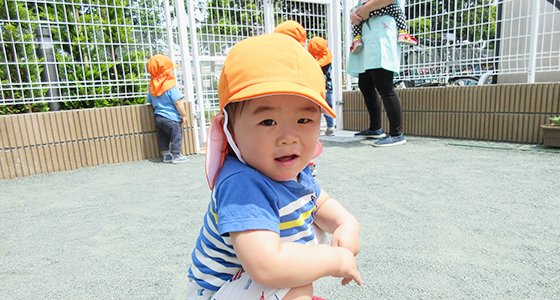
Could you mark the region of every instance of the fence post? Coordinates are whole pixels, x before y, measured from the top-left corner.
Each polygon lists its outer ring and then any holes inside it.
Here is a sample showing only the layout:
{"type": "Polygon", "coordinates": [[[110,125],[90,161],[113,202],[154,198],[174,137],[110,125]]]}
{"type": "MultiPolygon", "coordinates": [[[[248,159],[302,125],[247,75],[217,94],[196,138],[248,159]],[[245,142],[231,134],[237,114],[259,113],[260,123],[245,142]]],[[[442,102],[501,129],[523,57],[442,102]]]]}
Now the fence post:
{"type": "Polygon", "coordinates": [[[537,52],[538,35],[539,31],[540,13],[540,4],[541,0],[533,0],[531,22],[528,23],[531,24],[531,32],[529,46],[530,44],[529,61],[527,80],[527,83],[535,83],[535,75],[537,52]]]}
{"type": "Polygon", "coordinates": [[[327,17],[329,44],[333,57],[333,62],[331,65],[332,70],[333,96],[332,102],[333,109],[337,115],[336,121],[336,127],[339,131],[343,129],[342,90],[342,66],[343,62],[342,58],[341,45],[342,38],[341,33],[341,15],[340,17],[341,8],[339,0],[331,0],[327,5],[327,10],[328,12],[327,17]]]}
{"type": "MultiPolygon", "coordinates": [[[[199,129],[199,135],[202,141],[206,141],[206,120],[204,104],[203,92],[203,88],[200,65],[198,37],[197,37],[195,17],[194,5],[192,0],[187,0],[188,18],[188,26],[190,29],[190,35],[192,52],[192,56],[194,72],[194,79],[196,88],[197,102],[197,106],[195,116],[199,121],[200,126],[199,129]]],[[[177,0],[177,5],[184,7],[184,0],[177,0]]]]}
{"type": "Polygon", "coordinates": [[[164,6],[166,22],[166,29],[167,41],[169,49],[168,48],[169,53],[169,57],[172,61],[173,63],[177,62],[175,60],[175,52],[173,38],[172,22],[171,17],[169,1],[164,1],[164,6]]]}
{"type": "MultiPolygon", "coordinates": [[[[180,47],[179,51],[181,56],[181,68],[183,72],[183,77],[184,89],[188,102],[192,102],[193,114],[194,115],[193,122],[195,141],[195,149],[198,154],[200,148],[200,140],[206,140],[205,135],[205,123],[203,105],[201,110],[196,109],[193,85],[192,82],[191,60],[189,54],[187,26],[187,18],[185,10],[185,4],[183,0],[176,0],[175,3],[176,17],[177,15],[179,42],[180,47]],[[195,133],[198,131],[199,129],[199,133],[195,133]]],[[[202,98],[199,91],[201,87],[200,84],[197,88],[197,92],[199,103],[203,103],[202,98]]],[[[194,35],[196,38],[196,27],[192,26],[188,26],[195,32],[194,35]]],[[[194,65],[196,74],[198,66],[195,59],[194,65]]],[[[193,45],[193,53],[198,51],[198,46],[196,49],[193,45]]]]}
{"type": "Polygon", "coordinates": [[[275,27],[274,12],[274,6],[272,0],[265,0],[263,5],[264,11],[264,17],[265,33],[271,33],[273,32],[275,27]]]}
{"type": "Polygon", "coordinates": [[[48,82],[49,86],[47,93],[47,97],[49,100],[49,107],[51,111],[56,111],[60,110],[60,91],[59,86],[60,84],[58,74],[57,63],[55,57],[50,27],[41,26],[37,30],[37,35],[39,39],[39,47],[38,56],[45,59],[45,67],[41,74],[41,82],[48,82]]]}
{"type": "MultiPolygon", "coordinates": [[[[350,18],[350,14],[352,10],[352,1],[344,1],[343,6],[343,26],[344,30],[343,37],[344,38],[343,43],[343,47],[345,55],[343,57],[345,65],[349,54],[349,49],[353,41],[352,38],[352,30],[350,18]]],[[[345,78],[345,90],[349,91],[352,90],[352,76],[346,73],[346,70],[344,70],[345,78]]]]}

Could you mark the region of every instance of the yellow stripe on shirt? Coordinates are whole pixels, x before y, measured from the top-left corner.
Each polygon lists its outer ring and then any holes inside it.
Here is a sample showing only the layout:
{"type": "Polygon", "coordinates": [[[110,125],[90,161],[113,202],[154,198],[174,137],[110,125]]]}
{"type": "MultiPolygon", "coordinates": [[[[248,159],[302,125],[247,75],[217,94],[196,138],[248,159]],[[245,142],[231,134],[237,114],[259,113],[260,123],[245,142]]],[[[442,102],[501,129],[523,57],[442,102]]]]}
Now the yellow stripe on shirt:
{"type": "Polygon", "coordinates": [[[298,227],[303,225],[304,224],[306,219],[308,219],[316,208],[316,206],[315,206],[309,211],[301,214],[298,219],[286,222],[284,222],[280,223],[279,229],[282,230],[298,227]]]}
{"type": "Polygon", "coordinates": [[[210,205],[210,210],[209,210],[213,217],[214,217],[215,223],[217,226],[218,224],[218,215],[213,211],[213,207],[214,206],[210,205]]]}

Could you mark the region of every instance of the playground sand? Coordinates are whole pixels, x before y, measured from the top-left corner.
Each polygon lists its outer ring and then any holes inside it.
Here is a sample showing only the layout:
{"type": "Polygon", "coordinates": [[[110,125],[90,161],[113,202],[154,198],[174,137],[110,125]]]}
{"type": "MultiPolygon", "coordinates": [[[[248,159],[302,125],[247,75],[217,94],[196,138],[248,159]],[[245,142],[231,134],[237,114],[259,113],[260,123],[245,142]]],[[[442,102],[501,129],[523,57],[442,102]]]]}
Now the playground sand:
{"type": "MultiPolygon", "coordinates": [[[[544,151],[540,146],[409,137],[406,146],[374,148],[371,140],[338,140],[323,137],[324,153],[315,160],[319,174],[316,179],[324,190],[343,204],[361,223],[361,251],[357,258],[364,286],[359,287],[354,283],[341,287],[339,278],[322,278],[315,284],[315,294],[329,300],[364,299],[560,299],[560,152],[544,151]]],[[[174,165],[157,160],[109,165],[0,181],[0,299],[184,299],[190,256],[210,198],[210,192],[204,174],[204,155],[190,155],[190,163],[174,165]]]]}

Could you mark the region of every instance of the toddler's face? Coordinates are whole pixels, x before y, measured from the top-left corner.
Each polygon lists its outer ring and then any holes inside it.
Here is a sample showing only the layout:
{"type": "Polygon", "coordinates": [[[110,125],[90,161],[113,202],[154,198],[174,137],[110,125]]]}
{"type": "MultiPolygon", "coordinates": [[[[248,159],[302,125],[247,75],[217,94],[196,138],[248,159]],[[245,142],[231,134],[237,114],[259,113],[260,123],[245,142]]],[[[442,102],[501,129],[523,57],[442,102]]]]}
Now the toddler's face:
{"type": "Polygon", "coordinates": [[[282,181],[293,179],[311,160],[315,150],[320,132],[321,114],[320,106],[308,99],[293,95],[273,95],[248,101],[234,122],[232,135],[246,163],[273,180],[282,181]]]}

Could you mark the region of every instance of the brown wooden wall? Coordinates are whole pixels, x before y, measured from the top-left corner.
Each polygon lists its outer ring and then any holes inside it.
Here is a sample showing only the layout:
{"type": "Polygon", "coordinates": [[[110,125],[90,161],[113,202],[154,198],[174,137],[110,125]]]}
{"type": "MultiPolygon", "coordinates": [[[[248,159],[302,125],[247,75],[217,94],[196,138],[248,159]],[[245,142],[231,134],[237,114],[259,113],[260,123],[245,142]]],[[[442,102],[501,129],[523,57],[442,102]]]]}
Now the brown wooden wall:
{"type": "MultiPolygon", "coordinates": [[[[85,167],[158,158],[161,154],[151,105],[140,105],[89,109],[0,116],[0,179],[13,178],[45,173],[72,170],[85,167]]],[[[196,153],[194,122],[191,116],[183,130],[184,137],[182,151],[186,155],[196,153]]],[[[190,102],[186,102],[187,115],[192,116],[192,107],[190,102]]]]}
{"type": "MultiPolygon", "coordinates": [[[[493,85],[465,87],[438,87],[401,89],[397,90],[402,102],[403,114],[403,133],[409,135],[481,140],[536,144],[544,142],[540,125],[549,123],[548,117],[560,115],[560,83],[538,83],[532,84],[493,85]]],[[[369,126],[369,116],[360,91],[348,91],[343,93],[343,124],[345,130],[359,131],[365,129],[369,126]]],[[[385,111],[382,112],[382,126],[385,131],[389,131],[389,126],[385,111]]]]}

